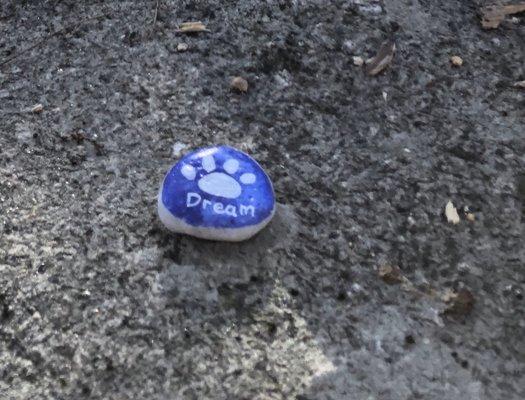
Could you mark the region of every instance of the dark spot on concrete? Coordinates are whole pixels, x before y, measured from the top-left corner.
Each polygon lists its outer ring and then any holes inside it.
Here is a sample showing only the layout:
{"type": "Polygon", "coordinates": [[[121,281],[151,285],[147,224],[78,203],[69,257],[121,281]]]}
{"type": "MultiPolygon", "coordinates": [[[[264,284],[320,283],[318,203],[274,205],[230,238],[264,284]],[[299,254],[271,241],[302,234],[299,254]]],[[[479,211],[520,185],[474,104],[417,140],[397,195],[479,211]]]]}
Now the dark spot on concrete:
{"type": "Polygon", "coordinates": [[[348,297],[346,293],[347,292],[341,291],[337,294],[336,299],[339,301],[343,301],[347,300],[348,297]]]}
{"type": "Polygon", "coordinates": [[[274,336],[277,331],[277,325],[274,323],[268,323],[268,332],[270,336],[274,336]]]}

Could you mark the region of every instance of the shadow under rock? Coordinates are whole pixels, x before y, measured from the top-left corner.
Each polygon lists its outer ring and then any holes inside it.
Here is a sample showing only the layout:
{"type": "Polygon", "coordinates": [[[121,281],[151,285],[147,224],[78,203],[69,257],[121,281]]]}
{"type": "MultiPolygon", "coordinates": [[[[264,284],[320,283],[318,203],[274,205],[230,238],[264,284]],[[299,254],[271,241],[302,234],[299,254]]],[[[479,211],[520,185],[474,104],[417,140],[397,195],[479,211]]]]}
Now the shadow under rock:
{"type": "Polygon", "coordinates": [[[268,226],[251,239],[238,243],[209,241],[181,235],[174,236],[174,244],[165,248],[165,258],[170,260],[167,266],[157,277],[158,294],[169,305],[191,307],[191,313],[198,313],[199,309],[207,314],[218,307],[223,312],[234,311],[238,318],[243,318],[264,304],[265,300],[273,289],[275,277],[279,275],[279,266],[286,262],[288,250],[297,236],[298,228],[297,217],[289,206],[279,204],[274,217],[268,226]]]}

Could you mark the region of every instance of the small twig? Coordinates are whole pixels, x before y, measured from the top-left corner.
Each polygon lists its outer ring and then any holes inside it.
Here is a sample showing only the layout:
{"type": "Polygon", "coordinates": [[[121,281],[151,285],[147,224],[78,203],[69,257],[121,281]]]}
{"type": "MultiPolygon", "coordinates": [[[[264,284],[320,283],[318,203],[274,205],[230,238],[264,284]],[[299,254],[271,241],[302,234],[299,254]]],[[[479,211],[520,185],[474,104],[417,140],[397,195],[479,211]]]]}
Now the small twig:
{"type": "Polygon", "coordinates": [[[158,13],[159,8],[160,0],[157,0],[156,3],[155,13],[154,16],[153,25],[155,25],[157,21],[158,13]]]}
{"type": "Polygon", "coordinates": [[[387,40],[381,44],[381,46],[377,54],[370,62],[366,67],[367,74],[373,76],[378,74],[386,68],[392,61],[394,53],[396,49],[395,43],[391,40],[387,40]]]}
{"type": "Polygon", "coordinates": [[[79,29],[87,22],[104,17],[105,17],[105,13],[94,17],[88,18],[84,20],[79,23],[74,24],[61,29],[50,34],[44,38],[30,46],[18,52],[12,56],[0,62],[0,67],[12,61],[17,58],[23,54],[28,52],[40,46],[53,37],[58,36],[64,34],[72,33],[79,29]]]}
{"type": "Polygon", "coordinates": [[[206,24],[205,26],[201,21],[190,21],[188,22],[184,22],[179,25],[179,29],[178,29],[174,32],[178,33],[182,33],[187,34],[202,32],[210,32],[210,30],[206,28],[206,24]]]}
{"type": "Polygon", "coordinates": [[[517,4],[501,5],[495,4],[485,7],[481,9],[482,17],[482,27],[486,29],[495,29],[505,20],[506,16],[518,13],[525,12],[525,2],[521,2],[517,4]]]}

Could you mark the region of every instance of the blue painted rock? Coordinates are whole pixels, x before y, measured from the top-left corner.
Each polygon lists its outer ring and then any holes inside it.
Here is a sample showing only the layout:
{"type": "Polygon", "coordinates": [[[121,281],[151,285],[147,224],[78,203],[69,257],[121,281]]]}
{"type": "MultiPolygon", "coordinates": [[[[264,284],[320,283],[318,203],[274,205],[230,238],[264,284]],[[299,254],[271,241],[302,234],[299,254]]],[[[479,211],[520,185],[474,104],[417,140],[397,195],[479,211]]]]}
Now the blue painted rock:
{"type": "Polygon", "coordinates": [[[158,197],[158,212],[161,220],[167,228],[175,232],[182,233],[205,239],[225,241],[239,241],[247,239],[254,235],[267,225],[273,216],[275,209],[275,199],[272,185],[267,175],[256,161],[246,154],[228,146],[222,146],[200,149],[185,156],[171,168],[164,179],[158,197]]]}

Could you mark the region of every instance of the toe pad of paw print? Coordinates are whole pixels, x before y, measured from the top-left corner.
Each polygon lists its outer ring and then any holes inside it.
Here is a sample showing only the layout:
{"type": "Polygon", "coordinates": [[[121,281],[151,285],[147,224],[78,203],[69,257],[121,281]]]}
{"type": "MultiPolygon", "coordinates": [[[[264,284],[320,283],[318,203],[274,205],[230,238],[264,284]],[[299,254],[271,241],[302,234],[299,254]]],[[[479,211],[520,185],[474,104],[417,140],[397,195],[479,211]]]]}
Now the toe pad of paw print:
{"type": "Polygon", "coordinates": [[[161,220],[170,230],[206,239],[235,241],[244,240],[252,236],[264,227],[272,218],[275,208],[275,200],[272,185],[267,175],[258,163],[245,153],[227,146],[200,149],[185,156],[170,169],[163,182],[158,196],[158,210],[161,220]]]}

